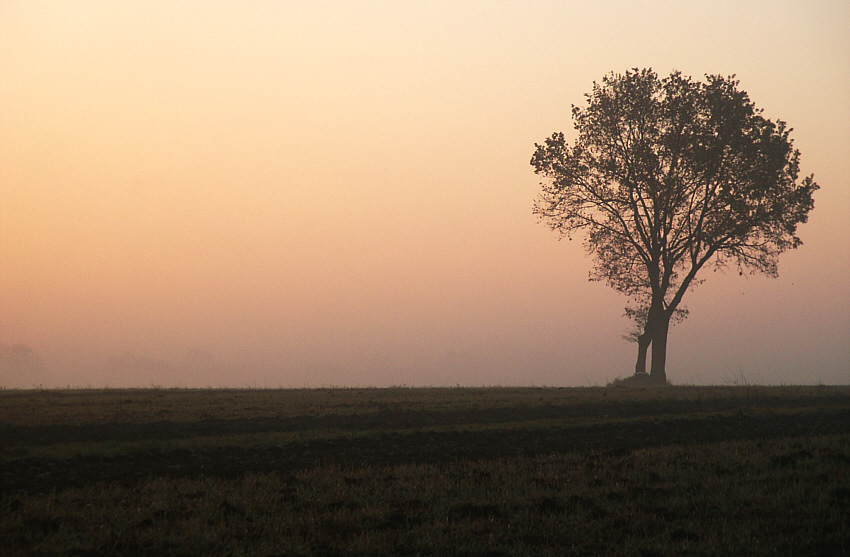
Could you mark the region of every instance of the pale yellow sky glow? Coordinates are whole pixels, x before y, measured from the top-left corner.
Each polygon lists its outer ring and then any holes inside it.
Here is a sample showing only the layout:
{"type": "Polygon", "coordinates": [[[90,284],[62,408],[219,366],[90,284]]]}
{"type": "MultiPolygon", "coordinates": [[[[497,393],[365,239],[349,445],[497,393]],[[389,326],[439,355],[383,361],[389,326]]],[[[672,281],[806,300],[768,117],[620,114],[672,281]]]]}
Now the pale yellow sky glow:
{"type": "Polygon", "coordinates": [[[27,345],[41,363],[0,368],[0,386],[202,386],[598,385],[631,373],[636,347],[620,339],[630,325],[622,315],[626,300],[604,285],[586,281],[592,263],[578,241],[561,242],[530,214],[539,186],[529,162],[535,144],[559,130],[574,138],[569,110],[608,72],[650,66],[663,76],[675,69],[698,78],[707,73],[734,74],[767,117],[788,121],[806,173],[821,185],[809,223],[800,228],[804,246],[781,257],[779,280],[706,272],[707,281],[684,300],[692,316],[671,331],[667,373],[673,383],[848,383],[850,375],[850,2],[197,2],[174,0],[162,2],[3,2],[0,6],[0,346],[27,345]]]}

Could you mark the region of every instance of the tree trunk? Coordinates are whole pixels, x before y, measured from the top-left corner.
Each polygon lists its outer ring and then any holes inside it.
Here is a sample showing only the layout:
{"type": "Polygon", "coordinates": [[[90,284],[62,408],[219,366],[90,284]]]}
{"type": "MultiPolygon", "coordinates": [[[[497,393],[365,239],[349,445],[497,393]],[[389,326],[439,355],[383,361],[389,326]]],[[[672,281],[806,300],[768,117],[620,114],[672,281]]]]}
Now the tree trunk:
{"type": "Polygon", "coordinates": [[[655,350],[653,340],[659,319],[663,319],[663,313],[659,310],[660,303],[653,299],[647,312],[646,320],[644,324],[644,330],[642,334],[638,336],[638,356],[635,368],[635,374],[638,375],[646,374],[646,363],[648,348],[653,343],[653,354],[655,350]]]}
{"type": "Polygon", "coordinates": [[[667,339],[670,320],[670,315],[659,315],[655,321],[652,330],[652,337],[651,339],[652,349],[650,376],[655,383],[662,384],[666,383],[666,359],[667,339]]]}
{"type": "Polygon", "coordinates": [[[635,370],[635,374],[646,374],[646,364],[648,348],[651,341],[651,336],[648,330],[645,330],[642,334],[638,336],[638,355],[635,370]]]}

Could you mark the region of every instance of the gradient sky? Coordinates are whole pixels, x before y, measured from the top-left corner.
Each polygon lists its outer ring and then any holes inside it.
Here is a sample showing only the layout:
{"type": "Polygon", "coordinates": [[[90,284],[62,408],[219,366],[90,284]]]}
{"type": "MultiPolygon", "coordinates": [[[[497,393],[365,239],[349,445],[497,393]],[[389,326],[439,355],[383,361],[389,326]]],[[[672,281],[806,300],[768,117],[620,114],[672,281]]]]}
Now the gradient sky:
{"type": "Polygon", "coordinates": [[[768,118],[786,120],[802,156],[802,174],[814,173],[820,187],[810,221],[799,230],[805,245],[780,257],[780,278],[739,277],[736,272],[702,274],[708,280],[684,299],[692,315],[671,331],[667,373],[673,383],[849,383],[850,377],[850,3],[845,1],[611,2],[232,2],[226,1],[40,2],[4,0],[0,5],[0,345],[27,345],[41,364],[3,367],[0,386],[181,386],[596,385],[632,373],[637,346],[620,339],[631,325],[622,315],[627,300],[603,284],[586,281],[592,262],[578,241],[560,241],[530,212],[540,184],[529,163],[535,144],[559,130],[574,138],[570,110],[607,72],[650,66],[663,76],[677,68],[687,75],[734,74],[768,118]]]}

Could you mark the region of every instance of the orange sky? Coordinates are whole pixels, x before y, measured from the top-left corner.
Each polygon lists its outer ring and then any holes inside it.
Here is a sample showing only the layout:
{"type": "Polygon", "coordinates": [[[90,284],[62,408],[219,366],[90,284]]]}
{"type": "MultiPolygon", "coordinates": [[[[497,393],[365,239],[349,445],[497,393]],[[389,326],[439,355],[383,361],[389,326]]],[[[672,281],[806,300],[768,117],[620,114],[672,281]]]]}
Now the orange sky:
{"type": "Polygon", "coordinates": [[[606,73],[639,66],[694,75],[734,73],[766,116],[788,121],[804,165],[821,186],[810,221],[800,230],[805,246],[781,257],[779,280],[707,272],[707,281],[684,300],[692,315],[671,332],[667,375],[675,383],[847,383],[850,378],[850,42],[850,5],[846,2],[598,2],[581,9],[562,2],[3,2],[0,6],[0,346],[28,345],[43,362],[23,375],[7,366],[0,370],[0,386],[70,386],[571,385],[603,384],[632,370],[636,347],[620,339],[630,325],[622,315],[626,299],[586,277],[592,263],[578,241],[560,242],[531,216],[531,204],[540,186],[528,162],[535,145],[557,130],[573,136],[569,110],[606,73]]]}

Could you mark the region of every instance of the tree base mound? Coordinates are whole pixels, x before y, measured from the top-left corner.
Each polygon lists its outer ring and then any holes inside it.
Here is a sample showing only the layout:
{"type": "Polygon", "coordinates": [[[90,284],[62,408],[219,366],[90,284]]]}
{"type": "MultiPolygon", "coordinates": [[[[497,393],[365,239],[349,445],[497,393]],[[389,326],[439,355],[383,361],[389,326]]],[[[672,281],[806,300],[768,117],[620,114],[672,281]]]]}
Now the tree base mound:
{"type": "Polygon", "coordinates": [[[670,384],[665,380],[656,378],[646,373],[635,373],[634,375],[624,378],[617,378],[609,385],[615,387],[660,387],[667,386],[670,384]]]}

